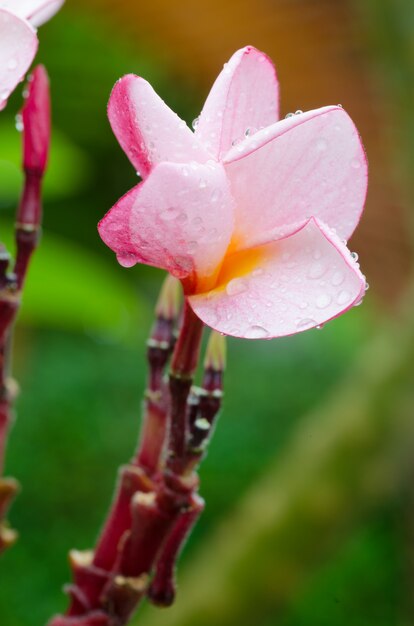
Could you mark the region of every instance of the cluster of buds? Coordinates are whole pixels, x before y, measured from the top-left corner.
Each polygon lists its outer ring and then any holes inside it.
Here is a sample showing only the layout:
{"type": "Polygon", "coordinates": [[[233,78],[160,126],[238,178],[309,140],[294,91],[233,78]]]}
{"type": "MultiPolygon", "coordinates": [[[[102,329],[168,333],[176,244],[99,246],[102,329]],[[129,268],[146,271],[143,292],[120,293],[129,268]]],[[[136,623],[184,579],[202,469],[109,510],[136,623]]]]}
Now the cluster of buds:
{"type": "Polygon", "coordinates": [[[180,282],[168,275],[164,282],[155,312],[155,320],[147,344],[148,378],[140,440],[136,454],[130,463],[121,469],[116,495],[109,515],[94,551],[69,553],[74,582],[65,588],[72,600],[66,615],[53,618],[50,626],[106,626],[126,623],[140,600],[145,597],[158,606],[169,606],[175,598],[175,569],[183,545],[204,508],[204,502],[197,493],[198,483],[196,468],[205,453],[221,403],[225,354],[225,338],[213,331],[208,339],[201,387],[192,386],[195,365],[194,354],[198,355],[203,326],[193,319],[187,305],[182,312],[180,282]],[[166,368],[171,360],[169,376],[166,368]]]}

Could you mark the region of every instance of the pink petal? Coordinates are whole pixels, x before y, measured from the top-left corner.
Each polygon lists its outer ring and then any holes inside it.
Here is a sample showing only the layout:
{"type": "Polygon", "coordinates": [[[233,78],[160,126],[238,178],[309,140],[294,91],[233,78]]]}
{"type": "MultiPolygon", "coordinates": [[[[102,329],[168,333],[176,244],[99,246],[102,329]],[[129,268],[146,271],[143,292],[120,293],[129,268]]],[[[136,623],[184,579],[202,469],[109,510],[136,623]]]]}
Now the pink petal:
{"type": "Polygon", "coordinates": [[[17,15],[28,20],[35,27],[39,26],[49,20],[61,7],[64,3],[64,0],[0,0],[0,8],[4,8],[17,15]]]}
{"type": "Polygon", "coordinates": [[[9,96],[23,78],[31,64],[36,53],[38,44],[36,33],[29,23],[6,10],[0,8],[0,110],[5,107],[9,96]]]}
{"type": "Polygon", "coordinates": [[[212,291],[190,297],[189,301],[194,311],[205,324],[225,334],[245,338],[273,338],[292,334],[318,326],[339,315],[360,301],[365,291],[365,280],[347,248],[332,231],[315,219],[311,219],[296,233],[284,239],[269,243],[253,250],[236,253],[233,259],[225,259],[219,278],[220,286],[212,291]]]}
{"type": "Polygon", "coordinates": [[[244,138],[247,129],[256,130],[274,123],[278,120],[279,112],[279,89],[275,69],[270,59],[263,53],[248,45],[234,54],[219,75],[212,88],[199,118],[195,134],[217,159],[231,148],[232,142],[244,138]]]}
{"type": "Polygon", "coordinates": [[[146,181],[132,189],[108,213],[99,224],[99,233],[104,242],[117,254],[119,262],[126,267],[139,262],[166,269],[179,279],[192,278],[185,286],[192,291],[211,284],[218,272],[219,266],[229,243],[233,226],[233,202],[223,167],[219,164],[211,162],[207,165],[196,164],[186,165],[163,163],[155,167],[146,181]]]}
{"type": "Polygon", "coordinates": [[[205,163],[210,157],[187,126],[161,99],[155,92],[148,82],[137,76],[130,74],[120,79],[114,86],[108,105],[108,116],[114,133],[124,151],[141,176],[146,177],[154,165],[161,162],[171,162],[184,163],[192,160],[205,163]]]}
{"type": "Polygon", "coordinates": [[[235,237],[241,247],[249,247],[252,240],[267,234],[269,230],[280,229],[283,237],[292,232],[291,225],[303,224],[310,216],[315,216],[336,230],[342,238],[348,239],[356,227],[363,209],[367,186],[367,162],[358,132],[348,114],[341,107],[326,107],[293,116],[255,134],[230,150],[224,160],[237,206],[235,237]]]}

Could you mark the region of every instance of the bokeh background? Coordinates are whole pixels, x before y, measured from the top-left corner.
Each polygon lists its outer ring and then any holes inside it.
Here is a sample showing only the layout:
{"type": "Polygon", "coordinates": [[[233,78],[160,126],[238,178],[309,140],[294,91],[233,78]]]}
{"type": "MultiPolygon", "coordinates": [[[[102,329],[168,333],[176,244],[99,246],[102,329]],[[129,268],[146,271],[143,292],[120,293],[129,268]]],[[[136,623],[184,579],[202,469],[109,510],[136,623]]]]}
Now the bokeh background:
{"type": "MultiPolygon", "coordinates": [[[[178,602],[169,612],[145,606],[134,621],[144,626],[410,626],[414,623],[414,308],[411,294],[414,229],[413,187],[414,125],[414,5],[411,0],[202,0],[136,2],[132,0],[68,0],[62,12],[41,29],[39,57],[51,74],[54,123],[53,149],[45,189],[45,223],[42,243],[31,268],[14,346],[14,372],[22,389],[8,451],[7,473],[16,476],[24,486],[9,515],[22,538],[0,561],[0,621],[3,626],[38,626],[66,605],[60,588],[69,578],[67,550],[91,548],[110,500],[118,466],[131,456],[139,424],[140,404],[145,382],[144,343],[162,273],[148,268],[121,269],[97,236],[96,223],[117,199],[136,182],[136,175],[114,139],[106,118],[106,102],[115,80],[132,71],[147,78],[171,107],[189,123],[197,116],[213,79],[234,50],[249,43],[266,51],[275,60],[281,84],[282,113],[340,102],[353,117],[363,137],[370,163],[370,187],[366,212],[351,247],[357,250],[371,287],[363,305],[321,329],[273,342],[230,341],[225,405],[208,458],[203,465],[201,490],[208,506],[182,557],[178,602]]],[[[21,190],[20,137],[14,127],[14,116],[21,104],[21,94],[16,92],[0,119],[0,239],[11,243],[13,214],[21,190]]]]}

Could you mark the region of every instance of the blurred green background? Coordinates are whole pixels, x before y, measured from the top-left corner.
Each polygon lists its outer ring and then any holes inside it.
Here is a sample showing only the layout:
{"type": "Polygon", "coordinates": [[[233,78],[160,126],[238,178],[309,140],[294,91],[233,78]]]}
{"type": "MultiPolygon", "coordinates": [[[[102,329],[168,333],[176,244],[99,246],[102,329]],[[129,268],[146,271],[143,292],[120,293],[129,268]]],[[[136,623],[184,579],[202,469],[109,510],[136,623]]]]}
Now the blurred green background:
{"type": "MultiPolygon", "coordinates": [[[[136,182],[136,176],[114,138],[106,118],[106,102],[115,80],[132,71],[146,77],[171,107],[189,123],[198,114],[213,78],[234,50],[249,43],[266,51],[276,62],[281,83],[282,112],[341,102],[354,118],[364,140],[372,169],[367,211],[351,246],[358,251],[371,288],[363,305],[319,330],[272,342],[230,341],[224,409],[210,451],[201,471],[201,492],[208,505],[185,551],[180,568],[178,604],[168,612],[145,606],[134,621],[145,626],[346,626],[412,626],[414,622],[414,418],[413,414],[414,324],[411,272],[414,235],[412,166],[414,153],[414,4],[409,0],[257,0],[143,3],[111,0],[68,0],[60,14],[41,29],[38,60],[46,64],[52,80],[54,131],[50,167],[45,186],[44,237],[31,267],[15,338],[13,371],[22,389],[8,449],[6,473],[17,477],[24,487],[9,515],[22,537],[0,560],[0,622],[2,626],[36,626],[66,606],[61,586],[68,581],[67,550],[91,548],[110,501],[118,466],[131,456],[139,425],[140,405],[146,377],[144,346],[162,273],[146,267],[123,270],[98,238],[95,224],[119,197],[136,182]]],[[[0,238],[11,246],[13,215],[21,187],[19,134],[14,128],[14,116],[22,104],[18,90],[0,118],[0,238]]]]}

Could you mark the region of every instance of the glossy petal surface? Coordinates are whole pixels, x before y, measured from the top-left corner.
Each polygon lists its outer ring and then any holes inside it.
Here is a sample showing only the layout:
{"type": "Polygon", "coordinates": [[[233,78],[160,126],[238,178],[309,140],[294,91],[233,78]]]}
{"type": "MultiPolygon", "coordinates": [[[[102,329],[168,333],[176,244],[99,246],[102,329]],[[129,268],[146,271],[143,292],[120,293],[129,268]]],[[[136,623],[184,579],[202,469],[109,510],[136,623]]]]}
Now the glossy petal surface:
{"type": "Polygon", "coordinates": [[[224,160],[237,206],[235,238],[241,247],[249,247],[252,241],[263,236],[270,230],[280,229],[280,236],[285,236],[313,215],[337,230],[341,238],[348,239],[354,231],[363,209],[367,185],[367,165],[364,151],[357,131],[351,119],[343,109],[338,107],[325,107],[291,117],[258,132],[230,150],[224,160]]]}
{"type": "Polygon", "coordinates": [[[191,296],[189,301],[193,309],[203,322],[216,330],[229,335],[251,339],[279,337],[303,331],[322,324],[344,312],[361,299],[365,290],[365,280],[348,250],[334,233],[312,218],[299,231],[284,239],[272,242],[226,259],[220,274],[220,286],[209,293],[191,296]]]}
{"type": "Polygon", "coordinates": [[[155,92],[148,82],[137,76],[131,74],[125,76],[117,82],[112,92],[108,106],[108,116],[113,130],[121,146],[135,168],[142,177],[146,177],[154,165],[161,162],[170,162],[183,163],[193,161],[205,163],[210,157],[187,126],[163,101],[155,92]]]}
{"type": "Polygon", "coordinates": [[[7,102],[9,96],[23,78],[31,64],[36,53],[38,44],[36,33],[29,23],[6,10],[0,8],[0,110],[4,108],[7,102]]]}
{"type": "Polygon", "coordinates": [[[268,57],[263,53],[248,45],[234,54],[219,75],[212,88],[199,118],[195,133],[209,150],[215,158],[219,158],[230,149],[233,141],[237,141],[244,137],[247,129],[258,129],[272,124],[278,120],[279,110],[279,96],[278,83],[274,66],[268,57]]]}
{"type": "Polygon", "coordinates": [[[223,167],[211,161],[208,165],[183,165],[163,163],[154,168],[148,179],[127,193],[99,223],[99,232],[104,242],[116,252],[120,263],[128,267],[139,262],[166,269],[179,279],[190,279],[192,290],[204,288],[214,279],[229,243],[233,226],[233,202],[223,167]]]}

